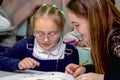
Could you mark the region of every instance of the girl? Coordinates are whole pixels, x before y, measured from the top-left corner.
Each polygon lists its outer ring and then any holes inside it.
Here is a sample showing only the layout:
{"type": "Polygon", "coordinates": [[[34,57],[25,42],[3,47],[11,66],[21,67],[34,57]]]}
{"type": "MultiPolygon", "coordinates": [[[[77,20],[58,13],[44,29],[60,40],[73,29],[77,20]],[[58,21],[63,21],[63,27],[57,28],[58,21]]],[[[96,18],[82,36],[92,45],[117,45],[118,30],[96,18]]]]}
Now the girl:
{"type": "Polygon", "coordinates": [[[4,53],[0,55],[0,63],[4,71],[5,70],[13,71],[16,70],[31,69],[45,71],[59,71],[63,72],[65,69],[65,65],[66,67],[69,63],[73,63],[78,64],[79,62],[78,51],[72,46],[68,44],[63,42],[60,36],[63,32],[64,29],[65,19],[62,11],[58,10],[55,5],[53,5],[43,4],[39,10],[32,16],[31,21],[31,25],[34,29],[34,37],[26,38],[16,43],[9,51],[4,53]]]}

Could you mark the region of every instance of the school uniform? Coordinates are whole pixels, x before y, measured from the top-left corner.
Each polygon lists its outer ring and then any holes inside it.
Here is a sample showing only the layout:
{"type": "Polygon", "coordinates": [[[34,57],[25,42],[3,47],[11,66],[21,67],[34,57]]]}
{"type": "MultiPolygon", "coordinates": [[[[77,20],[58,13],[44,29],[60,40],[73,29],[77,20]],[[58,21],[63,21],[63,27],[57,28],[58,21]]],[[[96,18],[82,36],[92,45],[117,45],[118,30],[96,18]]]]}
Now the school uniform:
{"type": "Polygon", "coordinates": [[[8,51],[1,54],[0,55],[0,63],[2,67],[2,70],[12,71],[16,70],[20,70],[18,68],[18,63],[23,59],[27,57],[30,57],[36,60],[40,63],[40,66],[34,68],[34,70],[45,71],[59,71],[63,72],[65,71],[65,67],[70,63],[80,64],[79,63],[79,58],[77,49],[71,45],[62,41],[61,39],[58,44],[53,48],[48,51],[44,50],[43,48],[39,46],[35,38],[33,37],[29,37],[31,38],[26,38],[18,42],[8,51]]]}

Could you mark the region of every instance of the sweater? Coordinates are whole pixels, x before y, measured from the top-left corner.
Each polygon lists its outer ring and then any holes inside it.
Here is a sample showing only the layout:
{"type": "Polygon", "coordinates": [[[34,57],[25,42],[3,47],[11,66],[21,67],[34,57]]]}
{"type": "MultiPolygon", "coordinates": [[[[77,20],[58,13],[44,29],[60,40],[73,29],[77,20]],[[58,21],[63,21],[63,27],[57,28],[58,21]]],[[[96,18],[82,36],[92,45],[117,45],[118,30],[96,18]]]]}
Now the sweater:
{"type": "Polygon", "coordinates": [[[2,70],[10,71],[19,70],[18,65],[19,62],[23,59],[27,57],[30,57],[36,60],[40,63],[40,66],[34,68],[33,70],[46,71],[58,71],[63,72],[65,71],[65,67],[70,63],[80,64],[79,63],[79,58],[77,49],[71,45],[67,43],[66,42],[66,47],[65,52],[64,59],[60,59],[46,60],[39,59],[35,57],[32,55],[34,46],[34,42],[35,38],[31,37],[30,38],[26,38],[19,41],[10,49],[9,50],[9,51],[4,52],[0,54],[0,62],[1,66],[0,64],[2,70]]]}
{"type": "MultiPolygon", "coordinates": [[[[110,74],[104,74],[104,80],[120,80],[120,29],[115,29],[117,30],[113,31],[109,37],[108,44],[108,49],[110,57],[110,63],[109,61],[110,65],[110,74]]],[[[95,70],[94,65],[86,65],[84,66],[86,69],[86,73],[89,72],[95,72],[95,70]]]]}
{"type": "Polygon", "coordinates": [[[108,42],[108,49],[110,56],[110,74],[105,74],[104,80],[120,80],[120,29],[118,29],[114,31],[110,36],[108,42]]]}

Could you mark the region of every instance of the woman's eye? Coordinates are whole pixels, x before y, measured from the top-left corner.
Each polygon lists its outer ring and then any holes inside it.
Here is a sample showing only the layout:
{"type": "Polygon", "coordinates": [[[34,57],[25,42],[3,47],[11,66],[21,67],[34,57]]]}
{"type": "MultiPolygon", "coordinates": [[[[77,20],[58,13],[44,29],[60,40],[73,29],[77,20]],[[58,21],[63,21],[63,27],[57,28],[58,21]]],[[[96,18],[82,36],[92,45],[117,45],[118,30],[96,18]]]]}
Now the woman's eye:
{"type": "Polygon", "coordinates": [[[79,25],[74,25],[77,27],[79,27],[79,25]]]}
{"type": "Polygon", "coordinates": [[[75,27],[79,27],[81,25],[77,24],[74,23],[73,26],[75,27]]]}

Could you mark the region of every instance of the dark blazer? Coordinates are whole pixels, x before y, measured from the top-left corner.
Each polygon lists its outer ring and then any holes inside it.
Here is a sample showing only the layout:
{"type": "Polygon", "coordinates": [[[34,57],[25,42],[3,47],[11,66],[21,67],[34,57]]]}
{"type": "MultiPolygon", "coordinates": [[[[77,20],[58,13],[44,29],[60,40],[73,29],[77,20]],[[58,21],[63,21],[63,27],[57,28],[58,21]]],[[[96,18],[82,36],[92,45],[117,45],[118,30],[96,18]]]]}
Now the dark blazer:
{"type": "Polygon", "coordinates": [[[59,71],[63,72],[65,71],[65,67],[70,63],[80,64],[79,63],[79,58],[77,49],[71,45],[67,43],[64,44],[66,44],[65,55],[64,59],[50,60],[42,60],[38,59],[32,55],[33,51],[34,43],[34,38],[32,37],[28,38],[26,38],[19,41],[9,50],[0,54],[0,66],[2,67],[2,71],[3,70],[11,71],[18,70],[18,63],[23,59],[27,57],[30,57],[38,61],[39,63],[40,61],[40,65],[39,67],[35,67],[34,70],[47,71],[59,71]]]}

